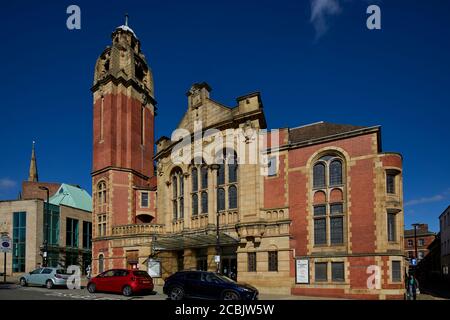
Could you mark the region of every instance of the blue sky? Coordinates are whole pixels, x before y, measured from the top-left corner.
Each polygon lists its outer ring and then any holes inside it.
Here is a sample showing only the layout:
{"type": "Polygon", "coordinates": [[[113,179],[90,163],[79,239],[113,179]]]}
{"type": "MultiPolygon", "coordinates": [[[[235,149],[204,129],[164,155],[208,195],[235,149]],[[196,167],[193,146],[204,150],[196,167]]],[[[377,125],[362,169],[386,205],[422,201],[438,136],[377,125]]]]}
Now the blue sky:
{"type": "Polygon", "coordinates": [[[261,91],[269,128],[292,127],[322,120],[331,122],[361,125],[382,125],[383,151],[397,151],[404,155],[404,191],[406,224],[428,222],[433,230],[438,231],[438,215],[450,204],[450,172],[447,161],[450,157],[448,120],[450,115],[450,26],[450,2],[445,0],[419,1],[319,0],[322,9],[311,20],[311,1],[230,0],[226,1],[195,0],[187,1],[33,1],[1,2],[3,33],[0,54],[2,65],[0,147],[0,199],[17,198],[21,182],[27,178],[32,141],[36,140],[40,181],[56,181],[78,184],[90,191],[92,116],[91,88],[95,61],[106,45],[110,45],[110,35],[116,26],[123,24],[125,11],[129,13],[131,26],[141,41],[143,50],[153,71],[158,112],[155,128],[157,137],[170,134],[187,108],[185,93],[193,82],[207,81],[213,89],[212,98],[230,106],[235,105],[235,97],[254,91],[261,91]],[[366,27],[366,9],[369,4],[378,4],[381,8],[382,30],[369,31],[366,27]],[[81,7],[81,30],[70,31],[66,27],[66,7],[75,3],[81,7]],[[332,4],[336,10],[324,10],[332,4]],[[315,29],[321,23],[323,30],[315,29]]]}

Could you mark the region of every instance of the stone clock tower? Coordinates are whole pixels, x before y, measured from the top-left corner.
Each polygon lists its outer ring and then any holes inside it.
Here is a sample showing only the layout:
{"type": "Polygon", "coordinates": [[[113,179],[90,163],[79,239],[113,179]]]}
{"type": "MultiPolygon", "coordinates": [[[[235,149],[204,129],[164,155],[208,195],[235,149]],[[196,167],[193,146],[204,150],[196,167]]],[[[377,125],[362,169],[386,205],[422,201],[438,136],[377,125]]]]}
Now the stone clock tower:
{"type": "MultiPolygon", "coordinates": [[[[154,173],[153,160],[155,106],[153,77],[144,55],[141,50],[141,43],[126,21],[125,25],[117,27],[112,34],[112,44],[105,49],[96,62],[93,88],[93,152],[92,189],[94,202],[93,213],[93,272],[97,273],[110,267],[126,267],[124,242],[116,246],[114,241],[115,227],[137,224],[137,207],[141,190],[154,190],[154,173]]],[[[146,218],[147,223],[155,217],[154,213],[146,218]]]]}

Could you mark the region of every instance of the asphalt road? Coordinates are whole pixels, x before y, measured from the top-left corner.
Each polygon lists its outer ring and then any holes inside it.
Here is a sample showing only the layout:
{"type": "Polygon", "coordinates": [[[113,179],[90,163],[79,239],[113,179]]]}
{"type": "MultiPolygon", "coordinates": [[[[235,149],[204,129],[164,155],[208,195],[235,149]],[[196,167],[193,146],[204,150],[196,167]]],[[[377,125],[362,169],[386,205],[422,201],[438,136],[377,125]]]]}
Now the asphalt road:
{"type": "Polygon", "coordinates": [[[0,300],[165,300],[167,297],[160,292],[155,291],[149,294],[141,295],[135,295],[131,297],[126,297],[120,294],[98,293],[92,294],[87,291],[87,289],[75,289],[71,290],[66,288],[47,289],[42,287],[23,287],[16,285],[11,285],[0,288],[0,300]]]}

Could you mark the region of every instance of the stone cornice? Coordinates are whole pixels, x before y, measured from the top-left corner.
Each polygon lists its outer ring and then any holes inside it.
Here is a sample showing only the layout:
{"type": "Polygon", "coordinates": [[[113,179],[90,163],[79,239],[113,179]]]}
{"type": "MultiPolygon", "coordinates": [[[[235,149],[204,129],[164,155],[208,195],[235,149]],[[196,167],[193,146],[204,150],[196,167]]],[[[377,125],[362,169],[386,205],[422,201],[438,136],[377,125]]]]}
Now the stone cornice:
{"type": "Polygon", "coordinates": [[[91,172],[91,176],[93,176],[106,172],[110,170],[116,171],[120,171],[132,173],[138,176],[143,179],[148,180],[151,178],[137,171],[132,169],[119,167],[112,166],[108,166],[106,167],[96,171],[91,172]]]}
{"type": "MultiPolygon", "coordinates": [[[[237,124],[243,123],[245,119],[246,120],[251,120],[255,119],[259,120],[263,122],[263,126],[260,127],[265,128],[265,118],[264,114],[262,110],[253,111],[238,115],[230,119],[211,125],[202,129],[202,133],[209,129],[216,129],[220,131],[224,131],[226,129],[231,128],[235,128],[237,124]]],[[[171,151],[176,144],[180,142],[180,141],[173,142],[164,149],[159,151],[154,157],[153,160],[158,160],[159,158],[167,156],[171,151]]],[[[190,137],[193,142],[194,133],[191,133],[190,137]]],[[[161,141],[162,136],[156,141],[161,141]]]]}
{"type": "Polygon", "coordinates": [[[131,86],[132,87],[138,92],[146,96],[147,101],[153,105],[156,112],[156,105],[157,103],[155,99],[151,96],[146,88],[139,84],[136,80],[132,79],[126,79],[122,76],[116,77],[110,74],[109,74],[104,77],[96,82],[92,87],[91,90],[93,92],[97,91],[100,87],[101,86],[105,85],[110,82],[111,82],[116,85],[122,84],[123,85],[127,88],[131,86]]]}

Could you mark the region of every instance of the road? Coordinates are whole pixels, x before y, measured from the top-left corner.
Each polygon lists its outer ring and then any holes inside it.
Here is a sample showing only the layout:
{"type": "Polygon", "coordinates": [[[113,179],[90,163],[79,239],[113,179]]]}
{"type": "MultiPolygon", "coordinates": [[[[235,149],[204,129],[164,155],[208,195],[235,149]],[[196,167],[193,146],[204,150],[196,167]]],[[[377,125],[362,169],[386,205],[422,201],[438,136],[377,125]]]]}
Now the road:
{"type": "Polygon", "coordinates": [[[0,300],[165,300],[167,297],[160,292],[155,291],[151,294],[139,295],[128,297],[118,294],[99,293],[91,294],[85,289],[74,289],[72,290],[64,288],[47,289],[40,287],[23,287],[16,285],[11,285],[9,286],[0,288],[0,300]]]}

